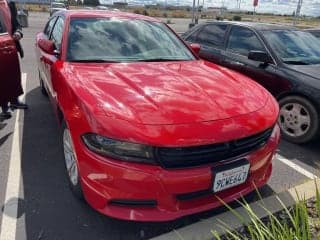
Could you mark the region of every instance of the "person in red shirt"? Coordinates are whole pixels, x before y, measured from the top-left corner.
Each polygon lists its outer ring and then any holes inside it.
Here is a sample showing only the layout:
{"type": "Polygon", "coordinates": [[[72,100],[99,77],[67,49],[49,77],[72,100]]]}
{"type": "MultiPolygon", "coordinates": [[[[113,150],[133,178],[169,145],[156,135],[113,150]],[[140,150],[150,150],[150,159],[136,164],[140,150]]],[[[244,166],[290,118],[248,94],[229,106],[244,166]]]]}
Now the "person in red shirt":
{"type": "MultiPolygon", "coordinates": [[[[23,90],[21,84],[21,76],[19,60],[17,54],[17,60],[13,62],[16,66],[0,66],[2,72],[6,71],[7,68],[9,72],[1,76],[0,83],[0,104],[2,111],[0,114],[1,118],[7,119],[11,117],[11,113],[9,111],[9,102],[11,109],[26,109],[29,107],[27,105],[19,101],[18,97],[23,94],[23,90]],[[14,71],[10,70],[14,69],[14,71]]],[[[19,52],[21,59],[24,54],[19,40],[23,37],[21,27],[17,19],[17,9],[14,2],[7,3],[6,0],[0,0],[0,17],[2,17],[5,27],[8,33],[14,41],[16,46],[17,52],[19,52]]]]}

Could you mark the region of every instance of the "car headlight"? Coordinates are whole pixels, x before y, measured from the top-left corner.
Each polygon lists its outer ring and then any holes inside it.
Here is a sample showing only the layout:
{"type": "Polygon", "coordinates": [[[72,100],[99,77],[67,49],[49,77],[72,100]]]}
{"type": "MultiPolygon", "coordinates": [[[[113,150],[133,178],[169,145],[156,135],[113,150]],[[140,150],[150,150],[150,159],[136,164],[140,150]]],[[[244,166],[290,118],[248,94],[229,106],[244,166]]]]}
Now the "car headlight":
{"type": "Polygon", "coordinates": [[[83,134],[82,138],[86,146],[92,151],[101,155],[107,156],[116,159],[128,161],[133,162],[137,162],[151,164],[156,164],[156,161],[154,160],[153,147],[151,146],[121,141],[108,138],[92,133],[83,134]]]}

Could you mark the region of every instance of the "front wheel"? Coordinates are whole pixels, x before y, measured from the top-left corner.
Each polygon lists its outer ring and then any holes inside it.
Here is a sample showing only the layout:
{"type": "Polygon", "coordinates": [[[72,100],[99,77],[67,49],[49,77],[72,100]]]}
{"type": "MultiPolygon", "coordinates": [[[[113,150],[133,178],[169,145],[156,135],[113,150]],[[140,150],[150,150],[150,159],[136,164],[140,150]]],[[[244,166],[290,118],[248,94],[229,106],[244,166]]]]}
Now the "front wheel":
{"type": "Polygon", "coordinates": [[[73,193],[77,198],[82,199],[83,195],[81,186],[77,160],[71,136],[70,131],[64,122],[63,127],[62,135],[63,145],[64,155],[65,165],[67,172],[68,179],[69,185],[73,193]]]}
{"type": "Polygon", "coordinates": [[[288,96],[283,98],[279,100],[280,110],[278,122],[282,133],[282,137],[287,140],[294,143],[305,143],[315,138],[319,131],[319,114],[314,105],[310,101],[305,98],[298,96],[288,96]]]}

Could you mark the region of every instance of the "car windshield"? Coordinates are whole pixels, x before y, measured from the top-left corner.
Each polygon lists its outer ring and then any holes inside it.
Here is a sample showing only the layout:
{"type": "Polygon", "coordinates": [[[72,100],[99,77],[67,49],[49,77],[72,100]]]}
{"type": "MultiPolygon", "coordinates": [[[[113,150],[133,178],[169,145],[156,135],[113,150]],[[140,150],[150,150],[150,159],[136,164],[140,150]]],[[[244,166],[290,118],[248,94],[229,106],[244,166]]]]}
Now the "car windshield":
{"type": "Polygon", "coordinates": [[[51,6],[53,8],[65,8],[65,5],[62,3],[52,3],[51,6]]]}
{"type": "Polygon", "coordinates": [[[194,60],[195,58],[188,48],[162,23],[158,22],[153,22],[141,20],[110,18],[72,18],[70,24],[68,38],[68,42],[67,57],[68,61],[79,62],[123,62],[146,61],[175,61],[194,60]]]}
{"type": "Polygon", "coordinates": [[[320,64],[320,40],[315,37],[311,34],[307,32],[296,30],[267,30],[262,32],[263,34],[273,49],[276,54],[281,58],[284,63],[296,65],[301,65],[320,64]]]}

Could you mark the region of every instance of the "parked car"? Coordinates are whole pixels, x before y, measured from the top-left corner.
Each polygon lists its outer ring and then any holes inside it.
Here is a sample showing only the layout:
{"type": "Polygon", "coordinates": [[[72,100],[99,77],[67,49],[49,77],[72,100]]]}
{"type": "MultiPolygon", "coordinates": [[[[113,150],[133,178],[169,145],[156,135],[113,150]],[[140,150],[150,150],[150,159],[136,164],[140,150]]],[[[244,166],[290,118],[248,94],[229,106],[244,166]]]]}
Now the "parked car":
{"type": "Polygon", "coordinates": [[[318,28],[312,28],[310,29],[306,29],[306,31],[307,31],[314,35],[315,37],[320,38],[320,29],[318,28]]]}
{"type": "Polygon", "coordinates": [[[96,9],[101,10],[109,10],[109,8],[105,6],[101,5],[98,5],[96,8],[96,9]]]}
{"type": "MultiPolygon", "coordinates": [[[[280,130],[276,123],[279,109],[276,100],[263,88],[245,76],[199,59],[192,51],[166,24],[149,17],[113,11],[86,10],[82,11],[63,11],[50,18],[44,30],[36,35],[36,52],[42,92],[48,95],[62,128],[61,140],[64,151],[64,159],[71,188],[75,195],[84,198],[95,209],[104,214],[121,219],[144,221],[166,221],[221,206],[217,197],[230,202],[253,191],[257,187],[265,185],[271,174],[273,156],[278,144],[280,130]]],[[[199,50],[199,45],[193,45],[194,51],[199,50]]]]}
{"type": "Polygon", "coordinates": [[[311,34],[289,26],[282,26],[273,24],[228,22],[210,22],[199,25],[183,34],[182,38],[190,43],[198,43],[202,46],[199,54],[201,58],[237,71],[246,75],[254,79],[268,90],[278,99],[280,106],[279,124],[282,131],[282,136],[287,140],[296,143],[305,143],[316,138],[319,134],[320,94],[320,41],[311,34]]]}
{"type": "Polygon", "coordinates": [[[67,10],[67,8],[65,4],[61,2],[52,2],[50,5],[49,12],[51,17],[55,12],[63,10],[67,10]]]}

